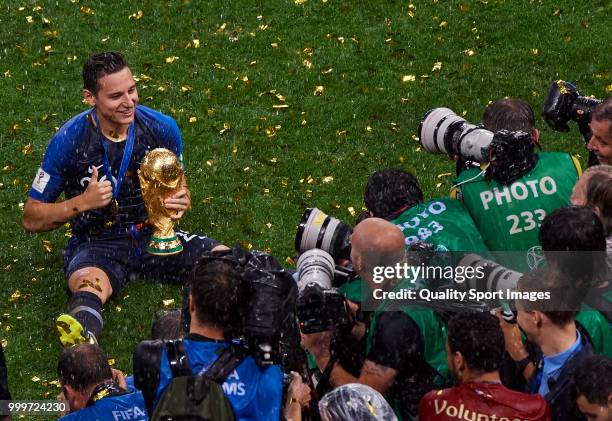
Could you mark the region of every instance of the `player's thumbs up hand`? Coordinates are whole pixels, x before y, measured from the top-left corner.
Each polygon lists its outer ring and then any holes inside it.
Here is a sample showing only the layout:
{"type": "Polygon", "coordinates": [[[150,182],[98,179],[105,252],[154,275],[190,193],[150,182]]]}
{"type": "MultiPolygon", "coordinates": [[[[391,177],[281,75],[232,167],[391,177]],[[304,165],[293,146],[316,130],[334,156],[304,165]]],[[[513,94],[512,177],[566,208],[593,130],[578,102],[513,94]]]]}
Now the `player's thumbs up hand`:
{"type": "Polygon", "coordinates": [[[92,175],[89,183],[85,191],[82,195],[85,209],[82,210],[88,210],[102,208],[108,205],[112,198],[112,183],[108,180],[98,181],[98,176],[99,176],[97,167],[93,164],[92,169],[92,175]]]}

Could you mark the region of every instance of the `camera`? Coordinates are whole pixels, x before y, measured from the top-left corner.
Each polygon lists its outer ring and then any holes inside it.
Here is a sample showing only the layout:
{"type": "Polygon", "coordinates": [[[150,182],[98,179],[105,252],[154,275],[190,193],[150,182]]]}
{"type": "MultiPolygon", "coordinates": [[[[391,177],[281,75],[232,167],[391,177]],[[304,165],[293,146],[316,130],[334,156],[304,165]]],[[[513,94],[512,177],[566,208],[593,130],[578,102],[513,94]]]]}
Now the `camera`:
{"type": "Polygon", "coordinates": [[[419,135],[420,143],[426,151],[436,154],[447,154],[453,156],[460,156],[465,160],[483,163],[503,160],[507,162],[519,161],[524,155],[532,153],[533,145],[531,134],[519,131],[512,132],[503,130],[494,133],[482,127],[470,123],[457,115],[451,110],[447,108],[434,108],[425,114],[419,126],[419,135]]]}
{"type": "Polygon", "coordinates": [[[562,80],[552,81],[549,87],[542,111],[542,116],[551,128],[557,131],[564,132],[570,131],[567,122],[571,120],[576,122],[581,126],[581,130],[590,123],[592,113],[602,100],[581,96],[575,85],[562,80]]]}
{"type": "Polygon", "coordinates": [[[297,252],[302,253],[315,248],[322,250],[330,254],[337,261],[345,259],[350,259],[350,254],[351,248],[350,239],[352,232],[351,226],[333,217],[328,215],[316,208],[307,208],[304,212],[298,227],[295,239],[295,248],[297,252]]]}
{"type": "MultiPolygon", "coordinates": [[[[241,279],[239,298],[240,305],[236,310],[235,322],[230,326],[225,326],[227,339],[241,343],[247,347],[249,353],[261,367],[280,363],[282,356],[280,348],[284,338],[293,325],[295,318],[295,305],[297,293],[297,286],[290,273],[286,271],[274,257],[266,253],[258,251],[248,252],[238,245],[233,249],[205,254],[199,259],[224,260],[232,263],[240,275],[241,279]]],[[[188,305],[188,297],[191,286],[188,282],[183,289],[182,315],[183,329],[189,333],[190,316],[188,305]]]]}
{"type": "Polygon", "coordinates": [[[354,322],[353,317],[343,294],[339,289],[334,287],[335,264],[332,256],[324,250],[313,248],[300,255],[297,263],[298,273],[298,295],[296,303],[296,313],[299,325],[301,331],[306,334],[331,330],[339,326],[351,326],[354,322]]]}
{"type": "Polygon", "coordinates": [[[487,291],[496,291],[509,289],[512,290],[516,288],[519,280],[523,274],[519,272],[509,269],[493,261],[486,259],[479,255],[471,253],[463,256],[463,258],[458,262],[457,266],[470,267],[474,268],[474,276],[466,276],[466,288],[484,292],[487,291]]]}

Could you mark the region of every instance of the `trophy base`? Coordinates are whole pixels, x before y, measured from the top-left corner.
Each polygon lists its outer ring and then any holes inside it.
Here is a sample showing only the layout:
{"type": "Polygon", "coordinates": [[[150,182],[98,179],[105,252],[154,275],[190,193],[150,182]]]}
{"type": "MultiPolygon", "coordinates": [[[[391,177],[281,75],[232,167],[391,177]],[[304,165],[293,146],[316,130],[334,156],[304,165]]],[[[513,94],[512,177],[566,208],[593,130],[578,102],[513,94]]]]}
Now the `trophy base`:
{"type": "Polygon", "coordinates": [[[179,239],[174,235],[171,237],[164,238],[156,237],[152,236],[146,249],[147,252],[154,255],[165,256],[177,254],[183,251],[183,247],[179,239]]]}

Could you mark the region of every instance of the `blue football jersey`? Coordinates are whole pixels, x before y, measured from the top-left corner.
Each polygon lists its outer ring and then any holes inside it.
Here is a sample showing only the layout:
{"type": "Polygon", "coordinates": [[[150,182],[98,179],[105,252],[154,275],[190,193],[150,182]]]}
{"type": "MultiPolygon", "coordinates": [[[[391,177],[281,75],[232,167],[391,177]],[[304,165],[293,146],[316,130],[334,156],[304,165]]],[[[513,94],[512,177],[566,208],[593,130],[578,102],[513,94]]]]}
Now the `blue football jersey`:
{"type": "MultiPolygon", "coordinates": [[[[93,110],[88,110],[65,122],[52,139],[44,155],[43,161],[36,175],[29,193],[31,198],[47,203],[55,202],[63,191],[67,200],[83,193],[91,179],[94,164],[98,169],[99,181],[105,180],[110,176],[115,185],[125,147],[126,142],[112,142],[101,134],[94,125],[93,110]],[[105,152],[103,143],[107,145],[110,174],[105,173],[104,156],[105,152]]],[[[135,115],[135,139],[133,152],[117,198],[119,210],[115,217],[106,208],[83,212],[69,222],[74,235],[101,233],[112,222],[113,227],[123,228],[135,223],[143,222],[146,218],[146,211],[142,199],[137,171],[144,157],[149,150],[161,147],[171,150],[182,160],[182,141],[178,126],[172,118],[147,107],[138,104],[135,115]]]]}
{"type": "Polygon", "coordinates": [[[148,417],[146,412],[146,408],[143,396],[140,391],[136,390],[131,393],[127,393],[122,395],[107,397],[97,401],[92,405],[79,411],[70,414],[64,417],[60,418],[60,421],[126,421],[130,420],[135,421],[147,421],[148,417]]]}
{"type": "MultiPolygon", "coordinates": [[[[279,366],[275,365],[265,368],[259,367],[251,356],[247,356],[227,378],[222,387],[232,407],[236,420],[245,421],[278,420],[280,416],[281,406],[283,374],[279,366]]],[[[227,347],[227,343],[222,341],[183,339],[183,341],[193,374],[200,374],[210,367],[217,358],[220,349],[227,347]]],[[[165,349],[164,349],[160,369],[160,380],[155,399],[155,406],[172,380],[172,374],[165,349]]]]}

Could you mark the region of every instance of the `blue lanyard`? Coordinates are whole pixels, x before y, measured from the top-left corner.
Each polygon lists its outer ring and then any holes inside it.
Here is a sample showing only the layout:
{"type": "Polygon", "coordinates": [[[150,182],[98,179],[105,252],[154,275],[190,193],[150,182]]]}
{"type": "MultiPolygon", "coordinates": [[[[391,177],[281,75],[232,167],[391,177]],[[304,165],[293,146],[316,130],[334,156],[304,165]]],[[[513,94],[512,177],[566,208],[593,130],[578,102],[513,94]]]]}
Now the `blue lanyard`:
{"type": "Polygon", "coordinates": [[[135,122],[132,122],[128,128],[128,133],[127,140],[117,177],[117,182],[114,184],[108,157],[108,146],[101,131],[101,130],[97,114],[94,109],[92,113],[97,127],[97,130],[102,139],[102,144],[104,151],[103,163],[106,176],[113,187],[112,199],[118,198],[120,188],[126,173],[132,155],[135,139],[135,122]]]}

